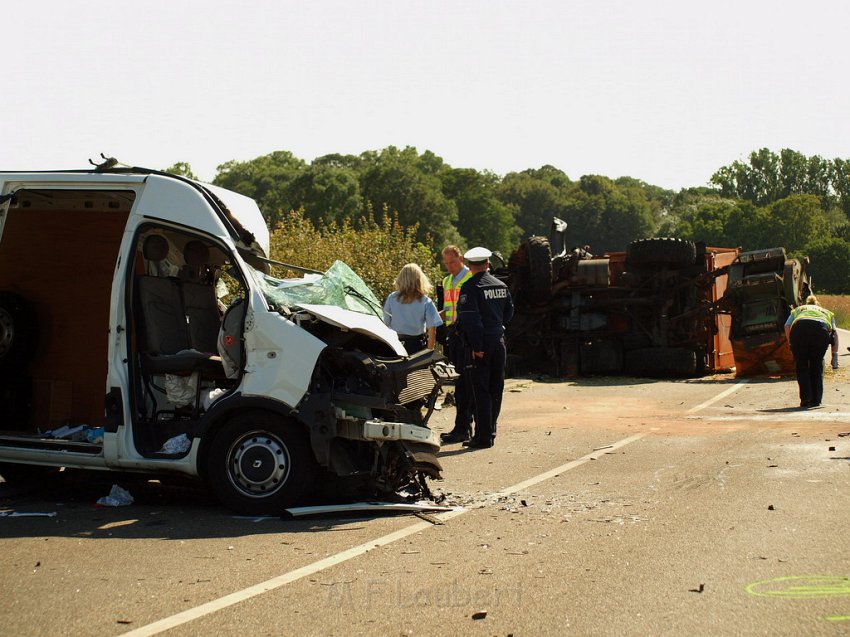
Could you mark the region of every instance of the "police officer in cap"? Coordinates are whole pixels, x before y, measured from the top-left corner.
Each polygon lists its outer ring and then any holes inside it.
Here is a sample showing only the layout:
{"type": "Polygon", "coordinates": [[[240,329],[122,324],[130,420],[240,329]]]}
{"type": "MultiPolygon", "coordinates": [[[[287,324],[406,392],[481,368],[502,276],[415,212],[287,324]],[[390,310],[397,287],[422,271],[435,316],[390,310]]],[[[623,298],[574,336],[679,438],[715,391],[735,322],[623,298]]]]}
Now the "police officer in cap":
{"type": "Polygon", "coordinates": [[[504,325],[512,319],[514,308],[508,286],[488,272],[491,251],[482,247],[476,247],[465,253],[464,257],[473,276],[461,287],[458,303],[457,330],[464,342],[469,388],[472,397],[475,423],[475,431],[473,437],[463,445],[473,448],[488,448],[493,446],[503,393],[506,352],[504,337],[504,325]]]}

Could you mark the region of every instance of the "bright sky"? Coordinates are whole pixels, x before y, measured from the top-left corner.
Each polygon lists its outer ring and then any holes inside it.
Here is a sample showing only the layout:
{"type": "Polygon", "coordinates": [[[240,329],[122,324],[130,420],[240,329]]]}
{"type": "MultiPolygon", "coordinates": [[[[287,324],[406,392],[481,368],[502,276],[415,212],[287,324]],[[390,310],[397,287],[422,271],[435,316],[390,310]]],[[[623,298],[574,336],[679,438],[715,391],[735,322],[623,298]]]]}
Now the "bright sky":
{"type": "Polygon", "coordinates": [[[0,50],[4,88],[0,106],[0,170],[84,168],[102,152],[129,164],[161,169],[180,161],[189,162],[201,179],[212,180],[219,164],[286,150],[307,161],[329,153],[355,154],[392,145],[433,151],[451,165],[504,173],[552,164],[575,180],[583,174],[628,175],[668,189],[705,185],[715,170],[760,148],[791,148],[807,155],[850,158],[849,3],[845,0],[773,1],[733,0],[431,0],[427,2],[396,0],[151,0],[139,3],[120,1],[18,0],[5,4],[0,50]]]}

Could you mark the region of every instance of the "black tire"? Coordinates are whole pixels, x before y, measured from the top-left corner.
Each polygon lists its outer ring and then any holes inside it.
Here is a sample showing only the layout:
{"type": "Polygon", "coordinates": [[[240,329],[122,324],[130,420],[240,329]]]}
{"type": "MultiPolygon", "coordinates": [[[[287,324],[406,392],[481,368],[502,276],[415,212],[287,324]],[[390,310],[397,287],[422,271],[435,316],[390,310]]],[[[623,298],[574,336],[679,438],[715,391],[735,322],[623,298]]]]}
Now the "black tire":
{"type": "Polygon", "coordinates": [[[19,374],[29,363],[35,352],[37,331],[36,326],[35,313],[31,306],[22,298],[15,294],[7,292],[0,292],[0,372],[13,371],[19,374]]]}
{"type": "Polygon", "coordinates": [[[693,265],[696,261],[696,247],[693,242],[676,238],[651,238],[634,241],[627,247],[627,264],[633,266],[656,265],[665,265],[675,267],[683,267],[693,265]]]}
{"type": "Polygon", "coordinates": [[[806,298],[811,294],[811,283],[808,274],[803,268],[799,261],[795,260],[788,260],[785,264],[783,274],[783,285],[787,303],[795,307],[805,303],[806,298]]]}
{"type": "Polygon", "coordinates": [[[641,376],[672,376],[691,377],[695,375],[697,370],[697,356],[696,351],[684,348],[656,347],[652,348],[635,349],[625,353],[625,368],[629,373],[641,376]]]}
{"type": "Polygon", "coordinates": [[[532,236],[527,241],[528,275],[525,288],[528,301],[534,304],[545,303],[550,299],[552,286],[552,254],[548,239],[540,236],[532,236]]]}
{"type": "Polygon", "coordinates": [[[229,421],[216,433],[206,457],[206,473],[211,489],[223,504],[234,511],[248,515],[280,514],[285,508],[298,504],[312,488],[318,469],[308,436],[299,425],[271,412],[254,410],[241,413],[229,421]]]}
{"type": "Polygon", "coordinates": [[[616,374],[622,372],[624,362],[622,345],[618,342],[612,341],[597,341],[591,343],[583,344],[580,348],[579,359],[581,373],[589,375],[594,374],[616,374]]]}

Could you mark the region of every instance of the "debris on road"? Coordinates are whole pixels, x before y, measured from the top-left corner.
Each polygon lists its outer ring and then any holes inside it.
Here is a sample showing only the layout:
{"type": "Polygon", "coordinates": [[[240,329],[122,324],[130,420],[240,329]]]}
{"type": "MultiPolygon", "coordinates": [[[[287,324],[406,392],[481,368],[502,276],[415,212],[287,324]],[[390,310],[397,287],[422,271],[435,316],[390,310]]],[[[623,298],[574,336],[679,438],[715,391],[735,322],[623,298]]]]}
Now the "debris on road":
{"type": "Polygon", "coordinates": [[[132,504],[134,500],[133,496],[126,490],[114,483],[109,494],[109,495],[98,499],[96,504],[103,506],[115,507],[122,506],[126,506],[132,504]]]}
{"type": "Polygon", "coordinates": [[[454,510],[454,507],[417,503],[368,502],[357,502],[355,503],[320,505],[314,506],[294,507],[285,509],[285,513],[293,517],[299,517],[309,515],[319,515],[331,513],[344,513],[360,511],[403,512],[445,512],[454,510]]]}

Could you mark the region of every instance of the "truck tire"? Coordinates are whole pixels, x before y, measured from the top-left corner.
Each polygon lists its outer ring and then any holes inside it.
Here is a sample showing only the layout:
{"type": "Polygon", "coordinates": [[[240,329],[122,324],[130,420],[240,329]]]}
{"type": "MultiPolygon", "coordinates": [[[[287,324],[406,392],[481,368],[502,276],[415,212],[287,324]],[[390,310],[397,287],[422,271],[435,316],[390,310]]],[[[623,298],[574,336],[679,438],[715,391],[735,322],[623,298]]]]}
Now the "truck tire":
{"type": "Polygon", "coordinates": [[[531,304],[541,304],[547,302],[551,296],[552,281],[553,277],[552,270],[552,254],[548,239],[540,236],[532,236],[527,241],[528,277],[525,285],[526,297],[531,304]]]}
{"type": "Polygon", "coordinates": [[[37,332],[34,310],[24,299],[15,294],[7,292],[0,292],[0,374],[7,372],[21,374],[30,361],[35,352],[37,332]]]}
{"type": "Polygon", "coordinates": [[[691,377],[695,375],[697,370],[697,355],[694,350],[683,348],[656,347],[652,348],[635,349],[625,353],[625,367],[628,373],[639,375],[644,375],[652,377],[659,376],[670,376],[691,377]]]}
{"type": "Polygon", "coordinates": [[[223,504],[234,511],[247,515],[280,514],[283,509],[298,504],[313,486],[318,471],[318,467],[306,432],[296,423],[287,421],[277,414],[259,410],[250,410],[236,415],[216,433],[206,457],[206,473],[211,489],[223,504]]]}
{"type": "Polygon", "coordinates": [[[655,265],[665,265],[675,267],[683,267],[693,265],[696,261],[696,247],[693,242],[676,238],[651,238],[634,241],[627,248],[627,264],[632,266],[655,265]]]}
{"type": "Polygon", "coordinates": [[[785,264],[783,274],[783,285],[787,303],[795,307],[804,303],[806,298],[811,294],[811,283],[808,274],[803,268],[798,260],[788,260],[785,264]]]}

